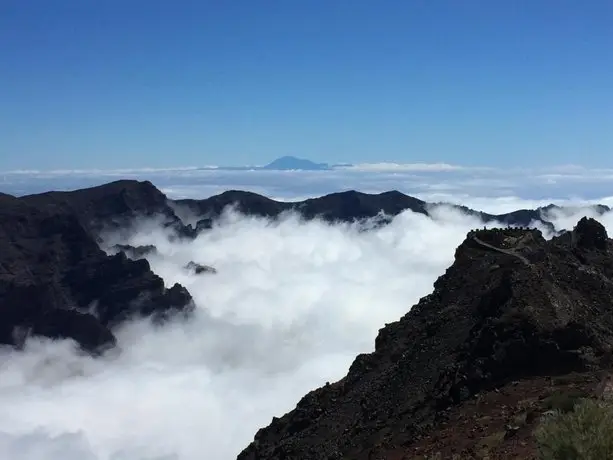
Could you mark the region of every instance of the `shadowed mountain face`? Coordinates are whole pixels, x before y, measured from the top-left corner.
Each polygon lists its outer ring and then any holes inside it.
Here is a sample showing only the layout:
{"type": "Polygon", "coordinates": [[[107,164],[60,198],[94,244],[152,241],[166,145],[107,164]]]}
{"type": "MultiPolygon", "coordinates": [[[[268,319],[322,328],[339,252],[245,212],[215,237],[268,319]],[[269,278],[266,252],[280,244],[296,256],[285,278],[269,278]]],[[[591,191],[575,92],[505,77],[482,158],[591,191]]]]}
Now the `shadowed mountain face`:
{"type": "Polygon", "coordinates": [[[187,311],[191,305],[191,296],[180,284],[166,290],[163,280],[152,272],[146,260],[131,261],[122,253],[108,257],[99,247],[92,234],[92,227],[84,224],[122,217],[130,211],[125,193],[100,194],[95,190],[59,195],[49,194],[18,199],[7,195],[0,197],[0,343],[20,345],[28,334],[40,335],[55,338],[72,338],[87,350],[93,352],[116,344],[111,328],[131,315],[153,315],[161,319],[174,310],[187,311]],[[97,315],[89,314],[89,307],[94,306],[97,315]]]}
{"type": "MultiPolygon", "coordinates": [[[[321,218],[329,222],[349,222],[377,217],[383,214],[388,217],[378,219],[383,223],[407,209],[427,216],[431,209],[439,203],[429,203],[396,191],[390,191],[377,194],[361,193],[353,190],[335,193],[316,198],[293,202],[280,202],[252,192],[232,190],[201,200],[186,199],[170,200],[149,181],[120,180],[95,187],[66,192],[51,192],[21,197],[22,201],[38,208],[44,208],[51,213],[62,211],[74,213],[86,229],[97,236],[102,229],[117,229],[125,227],[139,217],[155,217],[161,220],[163,225],[175,231],[179,236],[190,238],[196,236],[199,231],[209,228],[213,220],[220,216],[226,207],[233,206],[242,214],[273,218],[278,218],[283,212],[296,211],[306,219],[321,218]],[[183,224],[179,216],[186,212],[196,216],[201,219],[195,227],[183,224]]],[[[553,232],[553,225],[543,217],[543,211],[549,212],[558,207],[554,205],[530,210],[520,210],[498,215],[483,213],[463,206],[451,205],[455,209],[480,218],[486,223],[495,221],[512,226],[528,226],[538,222],[553,232]]],[[[601,214],[609,210],[608,206],[598,205],[593,208],[601,214]]]]}
{"type": "MultiPolygon", "coordinates": [[[[240,460],[271,459],[314,459],[428,458],[415,455],[417,445],[436,450],[446,446],[431,433],[442,431],[452,410],[466,417],[474,398],[486,398],[492,389],[521,381],[528,382],[543,376],[569,375],[574,372],[593,372],[610,367],[613,345],[613,241],[609,240],[603,226],[594,220],[583,218],[573,231],[546,242],[538,230],[507,229],[472,231],[457,249],[454,263],[435,283],[433,293],[423,298],[400,320],[381,329],[375,343],[375,352],[356,357],[345,379],[307,394],[293,410],[256,434],[254,442],[239,455],[240,460]]],[[[457,437],[473,441],[465,451],[453,451],[453,445],[443,458],[451,458],[452,453],[472,455],[481,435],[467,432],[457,437]]],[[[506,402],[510,406],[527,397],[520,394],[506,402]]],[[[517,458],[503,455],[490,458],[517,458]]],[[[542,381],[538,384],[543,389],[548,385],[542,381]]]]}
{"type": "Polygon", "coordinates": [[[175,205],[187,208],[191,213],[215,219],[229,206],[234,206],[236,210],[244,214],[272,218],[276,218],[285,212],[293,211],[298,213],[306,219],[320,218],[329,222],[348,222],[376,217],[382,212],[392,217],[407,209],[427,215],[426,207],[427,203],[412,197],[407,196],[395,191],[378,194],[367,194],[354,191],[339,192],[321,197],[297,202],[279,202],[251,192],[235,191],[229,191],[203,200],[174,200],[175,205]]]}
{"type": "MultiPolygon", "coordinates": [[[[102,229],[114,230],[123,228],[131,224],[135,218],[155,217],[161,220],[162,224],[175,230],[180,234],[189,230],[184,226],[169,205],[167,197],[149,181],[119,180],[111,183],[89,188],[65,192],[59,192],[53,191],[40,194],[29,195],[19,198],[23,202],[40,209],[44,209],[51,214],[61,212],[74,214],[83,226],[96,237],[102,229]]],[[[189,233],[183,236],[194,236],[189,233]]]]}
{"type": "MultiPolygon", "coordinates": [[[[307,219],[318,217],[330,222],[349,222],[378,217],[383,213],[388,217],[378,219],[381,224],[402,212],[408,210],[429,216],[431,209],[441,203],[429,203],[396,191],[390,191],[377,194],[370,194],[353,191],[340,192],[302,201],[292,202],[281,202],[250,192],[231,190],[221,194],[200,200],[184,199],[171,201],[174,208],[178,214],[183,209],[202,218],[198,225],[202,230],[211,225],[211,220],[217,218],[227,206],[234,206],[236,210],[244,214],[275,218],[288,211],[297,212],[307,219]]],[[[497,222],[511,226],[525,227],[539,223],[553,232],[555,227],[544,217],[543,212],[550,212],[558,207],[554,205],[530,210],[519,210],[504,214],[494,215],[474,210],[463,206],[451,205],[451,207],[469,215],[479,217],[484,223],[497,222]]],[[[593,207],[600,214],[610,210],[607,206],[599,205],[593,207]]]]}

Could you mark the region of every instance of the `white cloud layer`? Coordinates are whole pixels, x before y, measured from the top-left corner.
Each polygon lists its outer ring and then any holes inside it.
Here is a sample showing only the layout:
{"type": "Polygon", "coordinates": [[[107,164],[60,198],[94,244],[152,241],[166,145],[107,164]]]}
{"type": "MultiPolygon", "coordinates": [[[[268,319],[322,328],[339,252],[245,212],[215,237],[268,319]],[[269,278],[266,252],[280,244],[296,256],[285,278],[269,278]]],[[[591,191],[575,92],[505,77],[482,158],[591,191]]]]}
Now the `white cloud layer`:
{"type": "Polygon", "coordinates": [[[381,192],[395,189],[428,201],[437,200],[456,202],[470,205],[470,199],[476,197],[488,197],[480,202],[488,208],[478,208],[490,212],[500,203],[490,203],[490,199],[505,200],[516,207],[527,200],[545,204],[569,200],[592,202],[604,198],[611,204],[611,187],[613,183],[613,170],[589,168],[573,165],[567,165],[536,169],[528,168],[503,169],[491,167],[473,167],[440,163],[421,163],[409,164],[379,163],[375,164],[363,164],[326,171],[272,171],[183,168],[161,169],[46,171],[24,171],[0,173],[0,192],[20,195],[45,191],[52,189],[61,190],[72,189],[96,185],[121,178],[128,179],[150,180],[172,198],[203,198],[231,189],[247,190],[282,200],[302,199],[350,189],[366,192],[381,192]]]}
{"type": "MultiPolygon", "coordinates": [[[[194,319],[156,328],[145,321],[131,322],[118,332],[122,353],[96,360],[75,354],[70,342],[31,341],[25,353],[0,350],[0,457],[15,460],[159,460],[232,459],[251,441],[257,429],[291,409],[307,391],[343,376],[357,353],[372,351],[378,329],[402,316],[422,296],[431,292],[433,282],[452,262],[455,249],[471,228],[483,226],[479,221],[440,206],[432,219],[406,211],[388,226],[366,233],[351,225],[328,225],[318,221],[302,222],[293,215],[278,223],[232,214],[225,215],[214,228],[191,243],[170,242],[157,226],[144,222],[129,242],[133,244],[155,244],[162,255],[149,257],[152,268],[170,285],[177,281],[186,286],[195,298],[197,309],[194,319]],[[214,266],[218,274],[194,276],[182,268],[191,261],[214,266]]],[[[551,216],[559,227],[571,228],[586,211],[579,209],[551,216]]],[[[505,207],[532,207],[538,200],[524,204],[502,198],[488,203],[498,211],[505,207]]],[[[613,219],[609,213],[601,219],[611,231],[613,219]]]]}
{"type": "MultiPolygon", "coordinates": [[[[379,171],[396,172],[394,171],[437,172],[454,171],[466,169],[472,169],[476,170],[478,168],[466,168],[462,166],[445,163],[402,163],[383,162],[379,163],[365,163],[342,167],[342,169],[364,171],[370,171],[375,172],[379,171]]],[[[492,168],[484,168],[488,170],[492,168]]]]}

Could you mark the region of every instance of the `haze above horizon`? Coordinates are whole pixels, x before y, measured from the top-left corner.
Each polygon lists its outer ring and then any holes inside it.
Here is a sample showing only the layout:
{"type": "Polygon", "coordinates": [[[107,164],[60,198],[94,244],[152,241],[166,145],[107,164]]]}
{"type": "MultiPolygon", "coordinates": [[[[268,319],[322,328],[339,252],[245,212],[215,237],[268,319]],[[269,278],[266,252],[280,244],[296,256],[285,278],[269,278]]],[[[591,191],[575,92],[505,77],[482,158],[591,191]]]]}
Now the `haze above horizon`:
{"type": "Polygon", "coordinates": [[[495,167],[574,164],[613,167],[613,60],[609,59],[613,44],[613,3],[603,0],[581,3],[568,0],[506,3],[481,0],[467,2],[390,0],[382,3],[360,1],[258,2],[154,2],[110,0],[103,2],[7,0],[0,7],[0,169],[117,168],[265,164],[286,154],[323,163],[440,163],[495,167]]]}

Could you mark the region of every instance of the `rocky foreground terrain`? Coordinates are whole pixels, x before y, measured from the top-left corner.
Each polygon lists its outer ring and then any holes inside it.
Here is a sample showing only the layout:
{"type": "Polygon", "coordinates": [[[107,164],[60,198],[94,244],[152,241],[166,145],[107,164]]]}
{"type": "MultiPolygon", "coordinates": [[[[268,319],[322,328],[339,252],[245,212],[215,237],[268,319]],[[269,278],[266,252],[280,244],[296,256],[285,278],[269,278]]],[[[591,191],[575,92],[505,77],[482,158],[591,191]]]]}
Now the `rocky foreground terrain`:
{"type": "Polygon", "coordinates": [[[239,460],[274,459],[480,459],[537,458],[532,433],[541,416],[571,398],[593,395],[596,387],[611,367],[613,344],[613,241],[609,239],[603,226],[593,219],[582,218],[573,231],[546,241],[538,230],[506,229],[472,231],[457,249],[453,265],[435,283],[433,293],[425,297],[400,320],[381,329],[375,341],[375,352],[357,356],[345,378],[305,395],[294,410],[256,433],[254,442],[239,455],[239,460]]]}
{"type": "MultiPolygon", "coordinates": [[[[546,241],[538,230],[522,228],[472,231],[457,249],[453,265],[434,283],[434,290],[398,321],[381,329],[373,353],[357,356],[346,377],[307,394],[291,412],[257,432],[253,441],[239,456],[239,460],[289,459],[403,459],[536,458],[532,431],[542,414],[569,398],[592,394],[613,363],[613,245],[601,223],[585,217],[571,230],[546,241]]],[[[432,205],[394,191],[375,195],[350,191],[295,203],[281,203],[249,192],[231,191],[203,200],[170,200],[149,182],[119,181],[92,188],[19,197],[0,194],[0,343],[21,347],[29,335],[74,339],[84,351],[96,354],[116,345],[113,328],[132,315],[150,315],[161,322],[174,313],[188,315],[193,306],[189,292],[178,284],[168,289],[142,257],[157,248],[116,246],[114,256],[100,249],[102,231],[125,227],[139,217],[154,217],[180,238],[191,238],[208,229],[227,206],[233,205],[242,213],[276,218],[288,211],[298,211],[305,219],[319,217],[329,221],[353,221],[385,214],[393,216],[407,209],[427,215],[432,205]]],[[[464,212],[507,225],[523,227],[536,223],[552,228],[545,216],[550,207],[495,216],[461,207],[464,212]]],[[[195,263],[188,268],[214,277],[215,269],[195,263]]],[[[609,209],[602,206],[594,208],[601,213],[609,209]]]]}

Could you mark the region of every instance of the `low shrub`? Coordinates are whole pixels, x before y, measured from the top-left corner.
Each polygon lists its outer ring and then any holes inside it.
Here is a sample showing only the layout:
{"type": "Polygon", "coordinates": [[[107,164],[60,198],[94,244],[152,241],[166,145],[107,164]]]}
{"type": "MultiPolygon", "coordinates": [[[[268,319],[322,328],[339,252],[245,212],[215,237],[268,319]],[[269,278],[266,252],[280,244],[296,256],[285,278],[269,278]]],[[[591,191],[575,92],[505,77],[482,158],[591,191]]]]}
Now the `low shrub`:
{"type": "Polygon", "coordinates": [[[575,404],[573,410],[566,412],[559,409],[552,412],[554,413],[541,421],[535,432],[540,460],[613,460],[613,407],[608,403],[591,399],[581,399],[575,404]]]}

